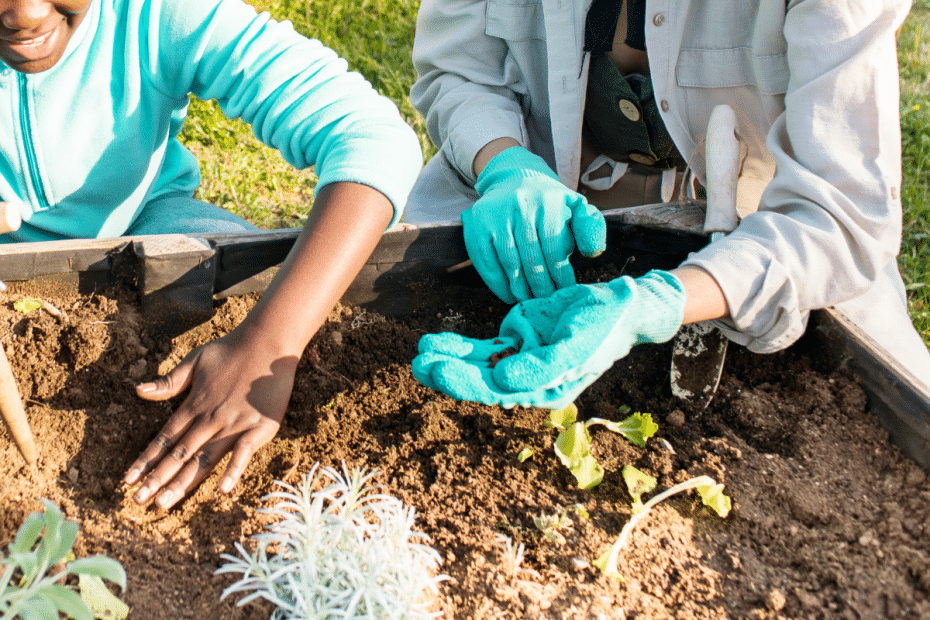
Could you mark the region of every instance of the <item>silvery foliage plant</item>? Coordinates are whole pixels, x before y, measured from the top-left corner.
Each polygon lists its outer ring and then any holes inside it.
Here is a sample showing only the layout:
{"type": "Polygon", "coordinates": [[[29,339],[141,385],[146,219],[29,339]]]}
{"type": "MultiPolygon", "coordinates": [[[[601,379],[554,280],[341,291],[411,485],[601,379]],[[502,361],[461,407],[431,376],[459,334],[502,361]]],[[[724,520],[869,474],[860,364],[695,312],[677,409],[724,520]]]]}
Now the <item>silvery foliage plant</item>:
{"type": "Polygon", "coordinates": [[[316,463],[297,488],[280,481],[275,482],[286,490],[270,494],[264,498],[281,500],[272,508],[260,510],[279,519],[254,537],[256,549],[251,555],[237,542],[236,547],[241,557],[225,554],[220,557],[227,561],[216,573],[242,573],[242,579],[223,591],[221,598],[235,593],[252,592],[238,602],[239,607],[261,597],[276,605],[271,620],[373,619],[427,619],[439,615],[429,611],[429,605],[445,576],[435,574],[441,562],[439,554],[427,545],[429,537],[413,530],[415,511],[390,495],[375,492],[369,484],[377,472],[343,467],[343,473],[316,463]],[[328,480],[328,485],[317,491],[312,490],[328,480]]]}

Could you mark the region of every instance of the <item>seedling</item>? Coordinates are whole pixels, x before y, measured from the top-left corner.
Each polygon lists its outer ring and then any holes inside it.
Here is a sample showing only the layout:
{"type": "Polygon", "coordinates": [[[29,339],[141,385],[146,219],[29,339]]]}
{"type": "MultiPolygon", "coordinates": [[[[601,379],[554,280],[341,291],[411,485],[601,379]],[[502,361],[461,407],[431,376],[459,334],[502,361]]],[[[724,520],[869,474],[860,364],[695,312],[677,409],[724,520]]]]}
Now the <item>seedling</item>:
{"type": "Polygon", "coordinates": [[[235,593],[252,592],[237,603],[239,607],[258,598],[264,598],[276,606],[271,619],[425,619],[435,617],[428,610],[430,600],[443,576],[433,576],[441,561],[438,553],[426,545],[427,536],[412,530],[416,511],[387,494],[373,492],[369,485],[376,472],[355,469],[350,472],[343,465],[343,472],[316,464],[297,488],[280,481],[275,482],[287,490],[270,494],[265,499],[281,499],[273,508],[260,510],[278,518],[266,531],[253,537],[257,542],[256,551],[249,555],[239,542],[235,545],[241,556],[221,555],[228,562],[215,573],[240,573],[243,578],[223,591],[221,598],[235,593]],[[325,478],[330,484],[317,491],[312,491],[325,478]]]}
{"type": "Polygon", "coordinates": [[[654,488],[656,480],[630,466],[626,466],[623,471],[628,488],[635,488],[633,515],[623,528],[617,540],[607,552],[592,563],[610,576],[622,580],[617,568],[617,561],[619,553],[627,544],[634,528],[649,512],[655,505],[673,495],[691,489],[696,489],[705,505],[711,508],[723,519],[727,516],[731,508],[731,499],[722,493],[724,487],[709,476],[699,476],[678,484],[655,496],[645,503],[641,503],[640,496],[654,488]],[[652,488],[648,487],[652,480],[652,488]]]}
{"type": "Polygon", "coordinates": [[[523,576],[532,576],[538,578],[540,577],[539,573],[531,569],[525,568],[521,566],[525,556],[525,547],[522,542],[515,546],[512,539],[506,535],[498,532],[495,536],[495,541],[500,552],[500,567],[510,576],[516,578],[523,576]]]}
{"type": "MultiPolygon", "coordinates": [[[[564,465],[570,470],[575,477],[579,488],[588,489],[598,485],[603,480],[604,470],[591,453],[591,437],[588,429],[595,425],[603,425],[609,430],[620,434],[637,446],[645,446],[646,440],[654,435],[658,428],[649,413],[634,413],[622,421],[618,422],[593,417],[585,422],[577,422],[577,408],[573,403],[564,409],[551,411],[547,425],[560,431],[555,443],[555,452],[564,465]]],[[[620,411],[629,412],[629,407],[620,411]]]]}
{"type": "Polygon", "coordinates": [[[533,518],[534,524],[543,534],[545,538],[558,545],[564,545],[566,542],[565,536],[558,530],[567,529],[572,529],[574,524],[569,516],[569,512],[573,511],[577,514],[579,518],[584,519],[588,517],[588,513],[581,504],[574,504],[564,509],[559,513],[548,515],[541,515],[533,518]]]}
{"type": "Polygon", "coordinates": [[[26,620],[57,619],[62,612],[75,620],[92,620],[96,617],[123,620],[128,614],[128,607],[111,594],[101,580],[106,579],[125,589],[127,576],[119,562],[102,555],[73,560],[72,548],[78,535],[78,523],[64,519],[63,513],[51,501],[43,500],[44,511],[33,513],[26,517],[9,549],[9,555],[2,558],[3,572],[0,578],[0,620],[19,618],[26,620]],[[61,583],[69,575],[78,575],[80,594],[70,587],[61,583]],[[61,561],[65,563],[63,568],[49,575],[61,561]]]}

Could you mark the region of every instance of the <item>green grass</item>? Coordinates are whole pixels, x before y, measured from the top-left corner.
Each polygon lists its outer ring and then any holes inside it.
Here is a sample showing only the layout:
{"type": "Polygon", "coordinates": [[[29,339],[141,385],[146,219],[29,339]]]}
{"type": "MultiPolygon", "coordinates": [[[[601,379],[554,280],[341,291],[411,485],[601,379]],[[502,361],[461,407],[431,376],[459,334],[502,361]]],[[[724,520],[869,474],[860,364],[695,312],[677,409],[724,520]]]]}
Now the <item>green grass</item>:
{"type": "MultiPolygon", "coordinates": [[[[287,164],[278,152],[265,146],[255,138],[250,127],[240,120],[227,120],[214,101],[204,102],[192,98],[189,117],[180,138],[201,162],[202,184],[195,197],[230,210],[262,228],[301,227],[311,206],[317,177],[311,171],[297,171],[287,164]]],[[[423,119],[412,106],[408,94],[414,80],[411,53],[418,0],[294,0],[246,0],[260,11],[268,11],[277,19],[291,21],[299,32],[311,38],[318,39],[348,61],[351,69],[358,71],[381,93],[392,99],[407,122],[416,130],[427,159],[435,150],[426,136],[423,119]]]]}
{"type": "Polygon", "coordinates": [[[899,259],[899,264],[908,289],[909,311],[917,329],[930,347],[930,80],[930,0],[916,0],[900,35],[898,44],[900,69],[903,172],[902,200],[904,209],[902,250],[899,259]]]}
{"type": "MultiPolygon", "coordinates": [[[[204,180],[197,196],[234,212],[263,228],[300,227],[311,207],[316,178],[312,171],[294,171],[275,150],[263,146],[242,121],[226,119],[214,102],[195,101],[181,138],[200,160],[204,180]]],[[[435,151],[425,134],[423,119],[411,105],[408,94],[414,80],[411,53],[418,0],[291,0],[247,0],[260,11],[268,11],[278,19],[289,19],[302,34],[320,40],[346,58],[351,68],[363,74],[381,93],[391,98],[419,136],[427,160],[435,151]]],[[[903,243],[899,262],[908,290],[911,317],[930,347],[930,0],[916,0],[899,38],[899,61],[901,72],[901,116],[903,143],[903,243]]]]}

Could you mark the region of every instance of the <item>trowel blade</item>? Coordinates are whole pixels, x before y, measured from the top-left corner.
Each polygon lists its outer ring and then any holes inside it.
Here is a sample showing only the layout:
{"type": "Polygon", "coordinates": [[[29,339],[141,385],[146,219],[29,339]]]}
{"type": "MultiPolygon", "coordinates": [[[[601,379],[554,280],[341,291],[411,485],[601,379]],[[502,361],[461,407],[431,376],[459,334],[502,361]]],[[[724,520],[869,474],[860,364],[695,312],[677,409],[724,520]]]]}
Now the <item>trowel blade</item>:
{"type": "Polygon", "coordinates": [[[671,368],[671,387],[673,395],[680,399],[693,403],[703,410],[709,405],[719,385],[726,354],[728,339],[720,330],[709,323],[695,323],[682,327],[674,339],[671,368]]]}

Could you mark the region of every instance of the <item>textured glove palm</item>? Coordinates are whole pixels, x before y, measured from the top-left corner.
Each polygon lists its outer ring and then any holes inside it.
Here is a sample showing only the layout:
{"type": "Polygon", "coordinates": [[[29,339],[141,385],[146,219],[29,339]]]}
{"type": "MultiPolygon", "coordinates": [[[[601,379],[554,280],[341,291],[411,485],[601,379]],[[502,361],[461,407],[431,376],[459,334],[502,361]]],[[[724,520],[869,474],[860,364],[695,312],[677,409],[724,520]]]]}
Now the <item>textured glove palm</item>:
{"type": "Polygon", "coordinates": [[[412,363],[413,374],[424,385],[444,392],[457,399],[507,406],[520,405],[557,409],[567,406],[582,391],[634,346],[646,342],[665,342],[672,338],[682,324],[685,299],[683,284],[673,273],[655,270],[635,280],[625,276],[604,284],[572,286],[558,291],[549,297],[522,302],[513,307],[502,323],[499,338],[490,340],[476,340],[450,333],[428,334],[419,341],[419,354],[412,363]],[[520,351],[493,364],[489,361],[508,349],[520,351]]]}
{"type": "Polygon", "coordinates": [[[476,269],[493,293],[507,303],[551,295],[556,289],[575,285],[575,277],[568,259],[576,245],[584,256],[597,256],[606,248],[606,225],[600,212],[589,204],[584,197],[563,185],[542,158],[521,147],[510,147],[493,158],[478,177],[475,188],[480,197],[473,206],[462,213],[464,239],[469,256],[476,269]]]}

